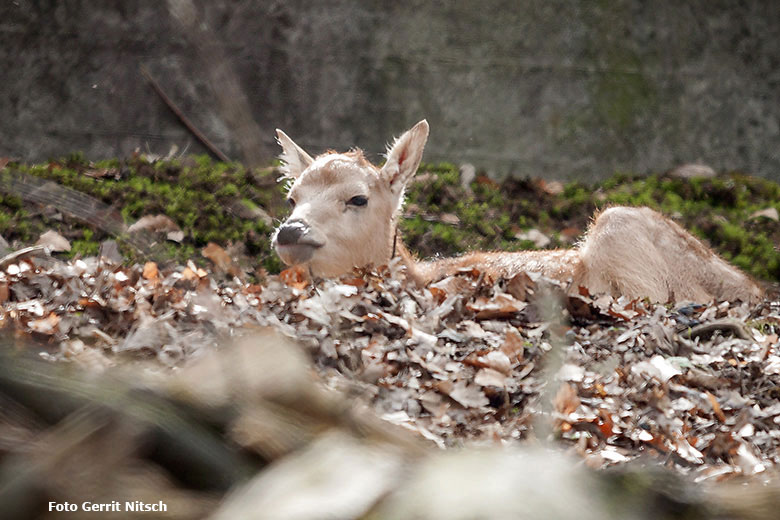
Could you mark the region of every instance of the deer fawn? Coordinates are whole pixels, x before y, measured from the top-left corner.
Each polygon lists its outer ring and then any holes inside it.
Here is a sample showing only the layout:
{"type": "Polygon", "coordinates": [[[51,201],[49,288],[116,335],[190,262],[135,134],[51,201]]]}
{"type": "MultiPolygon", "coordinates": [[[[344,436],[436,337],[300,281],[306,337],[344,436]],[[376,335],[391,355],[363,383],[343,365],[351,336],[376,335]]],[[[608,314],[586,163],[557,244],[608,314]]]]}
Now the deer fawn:
{"type": "Polygon", "coordinates": [[[328,277],[349,273],[354,267],[386,264],[394,255],[400,256],[411,279],[422,286],[465,267],[475,267],[494,276],[511,276],[521,271],[534,272],[568,283],[570,292],[576,292],[582,285],[593,294],[606,293],[661,302],[680,301],[740,300],[753,303],[762,297],[762,290],[746,275],[725,261],[677,224],[647,207],[611,207],[597,214],[579,245],[575,249],[510,252],[472,252],[458,257],[433,261],[418,261],[406,248],[397,236],[397,225],[403,202],[405,188],[419,167],[429,130],[428,122],[423,120],[406,132],[389,147],[386,163],[380,168],[370,164],[359,150],[342,153],[331,152],[312,158],[283,132],[277,129],[278,142],[282,147],[283,175],[292,182],[287,197],[293,209],[291,215],[276,231],[273,237],[274,247],[285,264],[305,264],[313,275],[328,277]]]}

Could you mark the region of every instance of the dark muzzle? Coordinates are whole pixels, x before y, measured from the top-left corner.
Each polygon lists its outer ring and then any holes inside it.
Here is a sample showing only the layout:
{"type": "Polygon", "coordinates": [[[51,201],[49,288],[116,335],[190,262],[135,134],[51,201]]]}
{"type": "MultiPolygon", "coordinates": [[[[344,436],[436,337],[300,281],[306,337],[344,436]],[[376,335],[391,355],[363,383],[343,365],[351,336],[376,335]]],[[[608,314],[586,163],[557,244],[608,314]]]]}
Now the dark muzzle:
{"type": "Polygon", "coordinates": [[[276,236],[276,243],[281,246],[286,246],[298,244],[303,235],[305,234],[309,227],[303,222],[298,220],[293,220],[285,223],[279,230],[276,236]]]}

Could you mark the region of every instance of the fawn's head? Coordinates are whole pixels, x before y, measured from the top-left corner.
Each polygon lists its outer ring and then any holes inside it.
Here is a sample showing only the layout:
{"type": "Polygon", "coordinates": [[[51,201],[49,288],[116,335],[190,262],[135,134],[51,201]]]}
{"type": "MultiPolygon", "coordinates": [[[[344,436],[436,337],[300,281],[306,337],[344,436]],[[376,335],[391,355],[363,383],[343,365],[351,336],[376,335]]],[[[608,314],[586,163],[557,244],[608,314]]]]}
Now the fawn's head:
{"type": "Polygon", "coordinates": [[[404,190],[419,165],[429,130],[428,124],[424,119],[399,137],[389,149],[385,165],[380,168],[370,164],[359,150],[346,153],[328,153],[312,158],[281,131],[277,129],[277,139],[283,150],[280,157],[284,164],[282,171],[291,182],[287,197],[293,212],[273,234],[273,245],[282,260],[288,265],[301,264],[307,265],[313,274],[320,276],[337,276],[368,264],[379,265],[386,263],[392,255],[396,222],[402,205],[404,190]]]}

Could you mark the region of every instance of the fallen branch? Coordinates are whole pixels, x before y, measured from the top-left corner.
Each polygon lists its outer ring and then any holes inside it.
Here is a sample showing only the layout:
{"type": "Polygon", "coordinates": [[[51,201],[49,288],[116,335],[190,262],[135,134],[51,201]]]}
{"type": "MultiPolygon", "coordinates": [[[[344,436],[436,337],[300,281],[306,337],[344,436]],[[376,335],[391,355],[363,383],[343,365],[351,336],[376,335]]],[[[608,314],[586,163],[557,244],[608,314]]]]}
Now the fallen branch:
{"type": "Polygon", "coordinates": [[[229,158],[201,132],[164,91],[157,81],[153,77],[144,65],[140,65],[140,71],[149,82],[157,93],[171,110],[195,137],[214,155],[220,160],[224,162],[231,162],[229,158]]]}

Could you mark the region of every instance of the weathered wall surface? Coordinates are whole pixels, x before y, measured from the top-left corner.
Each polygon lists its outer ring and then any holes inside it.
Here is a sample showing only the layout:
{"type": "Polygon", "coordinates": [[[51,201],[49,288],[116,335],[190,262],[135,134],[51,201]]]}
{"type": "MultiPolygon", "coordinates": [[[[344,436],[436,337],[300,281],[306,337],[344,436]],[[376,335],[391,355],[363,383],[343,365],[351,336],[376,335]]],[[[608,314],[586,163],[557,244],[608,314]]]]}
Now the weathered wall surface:
{"type": "Polygon", "coordinates": [[[165,154],[173,144],[194,151],[204,151],[138,72],[142,63],[201,130],[230,155],[238,157],[234,124],[222,116],[205,69],[228,64],[235,72],[265,140],[258,148],[268,156],[274,153],[273,128],[280,127],[311,152],[357,145],[376,154],[392,136],[424,117],[431,123],[432,133],[425,159],[469,162],[496,173],[564,178],[597,178],[617,171],[662,171],[681,162],[702,161],[718,169],[741,169],[780,180],[780,3],[773,0],[734,2],[725,0],[576,2],[569,0],[451,2],[342,0],[266,2],[216,0],[202,3],[198,15],[212,30],[224,61],[197,47],[161,1],[17,0],[0,4],[0,155],[35,161],[81,149],[91,158],[130,154],[135,148],[165,154]]]}

